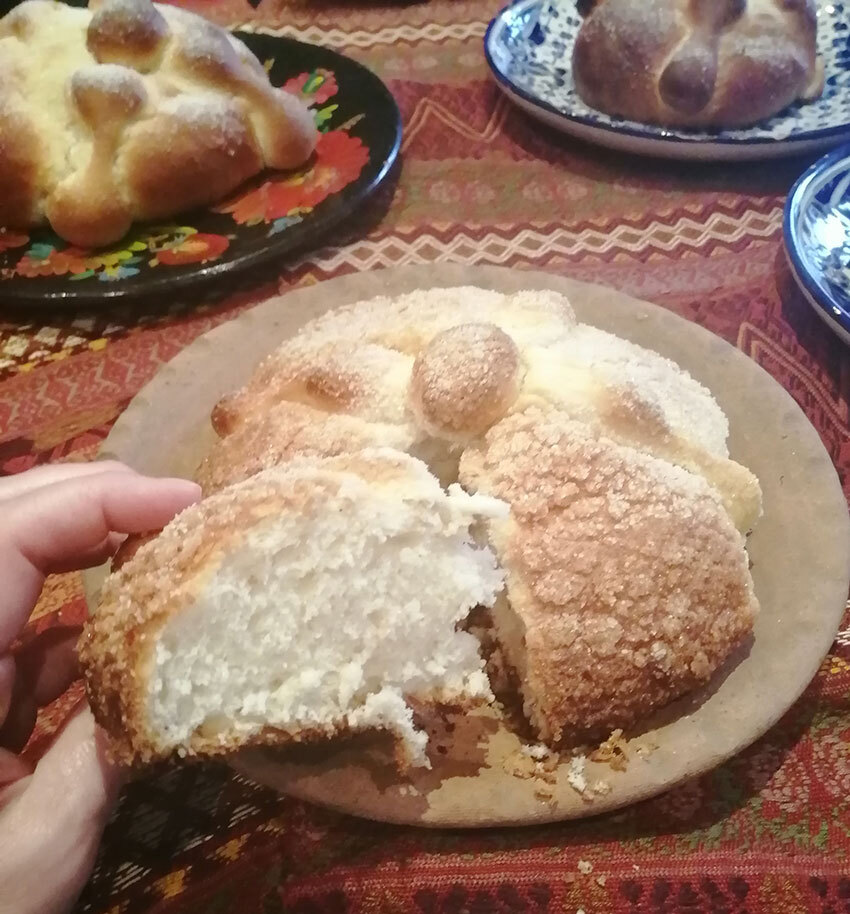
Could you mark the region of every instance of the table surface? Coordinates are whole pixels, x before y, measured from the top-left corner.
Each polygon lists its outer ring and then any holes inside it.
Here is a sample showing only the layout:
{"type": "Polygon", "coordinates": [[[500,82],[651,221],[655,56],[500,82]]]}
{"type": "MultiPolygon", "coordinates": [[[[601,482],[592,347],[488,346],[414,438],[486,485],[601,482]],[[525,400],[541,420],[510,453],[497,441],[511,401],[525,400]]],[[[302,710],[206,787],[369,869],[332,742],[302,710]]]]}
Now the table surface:
{"type": "MultiPolygon", "coordinates": [[[[740,348],[787,388],[819,431],[846,487],[850,486],[848,424],[850,365],[843,347],[812,314],[793,284],[782,252],[781,217],[784,195],[807,161],[719,167],[644,161],[583,146],[540,127],[512,108],[488,80],[481,39],[499,0],[386,3],[263,0],[256,11],[244,0],[194,0],[185,4],[228,26],[246,24],[332,46],[366,63],[386,81],[399,103],[404,120],[403,166],[396,184],[374,201],[371,225],[349,226],[315,250],[218,301],[183,298],[152,308],[23,316],[0,320],[0,471],[11,474],[48,461],[90,459],[127,402],[160,366],[196,336],[274,293],[349,272],[431,261],[494,264],[546,270],[608,285],[663,305],[709,328],[740,348]]],[[[214,766],[187,767],[152,775],[127,789],[105,836],[99,861],[76,911],[100,914],[260,912],[559,912],[658,914],[673,912],[850,912],[850,630],[844,629],[805,696],[755,746],[711,774],[616,815],[547,827],[469,832],[423,831],[350,819],[274,794],[214,766]]],[[[81,620],[86,612],[78,574],[51,578],[32,624],[37,628],[81,620]]],[[[37,756],[79,692],[78,688],[43,714],[29,751],[37,756]]]]}

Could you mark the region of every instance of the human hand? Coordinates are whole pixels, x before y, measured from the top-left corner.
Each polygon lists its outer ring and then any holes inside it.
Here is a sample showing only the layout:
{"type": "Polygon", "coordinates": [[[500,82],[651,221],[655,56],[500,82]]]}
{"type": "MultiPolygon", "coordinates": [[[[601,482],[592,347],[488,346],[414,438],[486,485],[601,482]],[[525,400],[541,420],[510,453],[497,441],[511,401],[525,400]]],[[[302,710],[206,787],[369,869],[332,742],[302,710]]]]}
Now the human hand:
{"type": "Polygon", "coordinates": [[[147,478],[116,462],[53,465],[0,480],[0,758],[0,914],[59,914],[70,909],[87,879],[120,782],[119,771],[108,761],[101,734],[83,701],[34,770],[18,755],[34,728],[37,710],[59,697],[77,676],[75,647],[80,628],[49,629],[13,653],[11,647],[26,624],[48,574],[100,564],[113,554],[125,535],[160,528],[178,512],[201,497],[198,485],[184,480],[147,478]]]}

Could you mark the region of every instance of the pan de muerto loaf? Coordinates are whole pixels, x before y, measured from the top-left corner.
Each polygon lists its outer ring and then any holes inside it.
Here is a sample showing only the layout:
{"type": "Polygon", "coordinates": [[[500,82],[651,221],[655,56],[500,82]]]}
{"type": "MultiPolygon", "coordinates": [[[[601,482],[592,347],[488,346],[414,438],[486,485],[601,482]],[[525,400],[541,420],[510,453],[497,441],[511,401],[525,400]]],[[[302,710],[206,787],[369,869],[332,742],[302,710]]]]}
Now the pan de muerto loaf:
{"type": "Polygon", "coordinates": [[[235,37],[195,15],[145,0],[106,0],[90,11],[43,0],[27,0],[0,20],[0,225],[23,227],[49,222],[58,235],[76,245],[93,248],[120,240],[135,220],[160,219],[216,201],[265,168],[292,168],[308,160],[317,135],[309,111],[293,96],[271,86],[261,63],[235,37]]]}
{"type": "Polygon", "coordinates": [[[90,623],[82,652],[95,714],[127,760],[218,752],[251,742],[286,742],[360,729],[385,729],[399,737],[408,763],[427,764],[424,735],[413,721],[406,702],[472,704],[490,695],[475,646],[460,624],[475,603],[492,607],[493,634],[517,683],[528,722],[539,738],[554,747],[628,726],[707,679],[751,631],[757,609],[743,536],[761,514],[761,490],[754,474],[727,456],[727,419],[710,393],[676,364],[637,345],[577,321],[568,301],[555,292],[527,290],[508,295],[464,286],[373,299],[321,315],[264,360],[244,386],[215,405],[211,420],[219,438],[197,473],[206,498],[154,536],[127,549],[90,623]]]}
{"type": "Polygon", "coordinates": [[[771,116],[797,100],[812,100],[822,92],[824,81],[823,67],[816,50],[817,16],[813,0],[600,0],[587,17],[579,33],[573,55],[573,75],[578,92],[587,104],[603,112],[643,122],[674,126],[742,127],[771,116]]]}

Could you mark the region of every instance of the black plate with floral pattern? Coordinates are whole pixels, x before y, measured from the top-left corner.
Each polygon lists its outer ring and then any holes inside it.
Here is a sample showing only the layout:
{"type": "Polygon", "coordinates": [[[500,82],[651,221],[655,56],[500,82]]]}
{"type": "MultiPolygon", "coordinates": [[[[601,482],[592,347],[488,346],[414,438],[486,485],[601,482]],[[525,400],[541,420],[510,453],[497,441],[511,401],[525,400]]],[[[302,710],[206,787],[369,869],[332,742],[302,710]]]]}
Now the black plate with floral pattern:
{"type": "Polygon", "coordinates": [[[244,271],[325,240],[329,229],[355,212],[389,174],[400,145],[401,125],[398,107],[385,85],[368,69],[336,52],[287,38],[236,33],[268,68],[272,83],[305,97],[314,113],[321,135],[312,161],[294,172],[266,172],[215,206],[154,225],[136,224],[124,239],[107,249],[90,251],[71,246],[46,227],[24,231],[0,228],[0,304],[89,305],[138,298],[155,299],[240,271],[244,271]]]}

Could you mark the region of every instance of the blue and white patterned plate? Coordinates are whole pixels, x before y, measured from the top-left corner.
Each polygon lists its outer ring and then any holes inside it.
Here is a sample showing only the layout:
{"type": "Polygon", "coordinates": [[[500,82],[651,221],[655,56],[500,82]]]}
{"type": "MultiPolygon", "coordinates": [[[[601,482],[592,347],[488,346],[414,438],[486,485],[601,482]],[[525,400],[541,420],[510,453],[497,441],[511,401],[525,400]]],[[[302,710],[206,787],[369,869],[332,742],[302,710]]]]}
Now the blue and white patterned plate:
{"type": "Polygon", "coordinates": [[[786,248],[793,273],[804,294],[817,313],[845,342],[850,343],[850,146],[845,146],[824,157],[802,175],[792,190],[786,203],[783,228],[786,248]]]}
{"type": "Polygon", "coordinates": [[[823,3],[819,10],[818,45],[826,68],[826,85],[822,96],[814,102],[796,104],[770,119],[748,129],[722,130],[669,129],[611,117],[584,105],[574,86],[571,71],[572,49],[582,21],[573,0],[520,0],[502,11],[490,24],[484,40],[487,60],[501,90],[526,112],[561,131],[587,141],[623,151],[678,159],[725,160],[765,159],[822,150],[850,139],[850,3],[823,3]]]}

